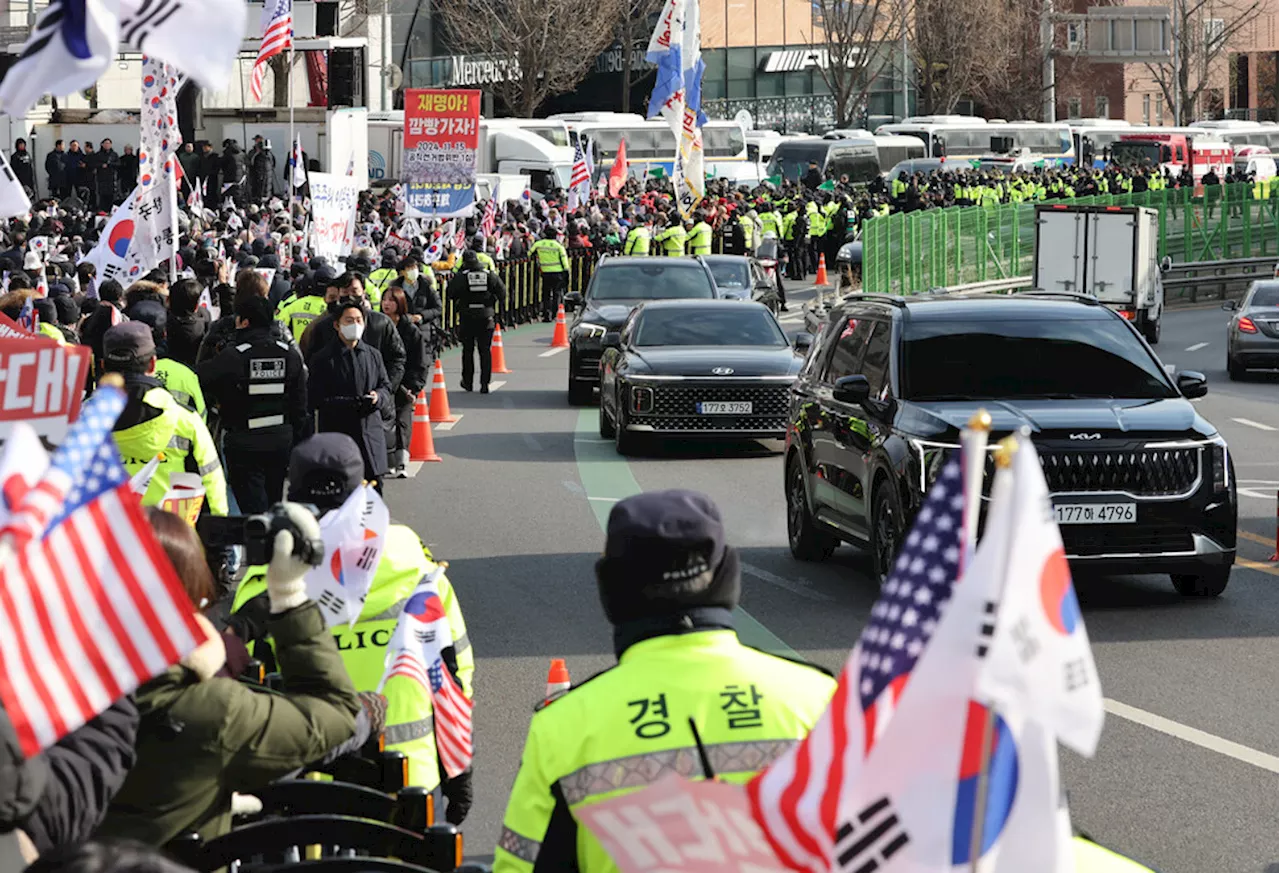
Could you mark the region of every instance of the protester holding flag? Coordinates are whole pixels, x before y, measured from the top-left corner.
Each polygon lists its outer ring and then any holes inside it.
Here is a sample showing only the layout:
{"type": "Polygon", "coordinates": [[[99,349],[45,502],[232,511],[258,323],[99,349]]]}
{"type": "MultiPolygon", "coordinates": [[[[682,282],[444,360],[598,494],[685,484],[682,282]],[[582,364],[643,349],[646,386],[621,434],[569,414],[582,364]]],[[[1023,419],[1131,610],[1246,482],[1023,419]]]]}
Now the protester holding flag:
{"type": "Polygon", "coordinates": [[[270,629],[287,692],[273,692],[216,675],[226,659],[225,643],[206,618],[197,618],[206,631],[206,641],[176,665],[138,689],[137,701],[146,728],[139,737],[137,760],[98,834],[102,837],[133,839],[159,846],[185,832],[198,831],[206,840],[231,830],[231,792],[249,793],[321,757],[353,735],[360,703],[318,606],[309,599],[303,578],[312,565],[298,557],[300,543],[320,540],[319,524],[310,512],[297,504],[283,504],[290,528],[276,533],[266,579],[270,629]]]}
{"type": "MultiPolygon", "coordinates": [[[[435,579],[434,598],[413,598],[418,583],[443,569],[420,538],[407,526],[392,523],[386,527],[372,582],[354,625],[338,620],[330,626],[355,687],[362,692],[377,690],[383,676],[388,640],[399,621],[428,622],[445,618],[451,642],[442,647],[441,660],[469,700],[473,695],[474,656],[456,592],[443,572],[435,579]]],[[[392,676],[381,689],[388,700],[385,734],[388,749],[404,753],[409,759],[409,784],[433,790],[440,784],[449,803],[446,819],[457,825],[465,818],[471,802],[471,771],[444,779],[432,727],[433,709],[430,689],[404,676],[392,676]]],[[[363,462],[354,441],[342,434],[319,434],[296,447],[289,464],[289,499],[312,504],[325,514],[337,511],[362,485],[363,462]]],[[[260,616],[265,612],[265,568],[250,568],[235,595],[232,625],[251,628],[249,637],[262,627],[260,616]]],[[[268,646],[258,645],[255,654],[269,664],[273,656],[268,646]]]]}
{"type": "Polygon", "coordinates": [[[534,714],[495,854],[494,873],[528,873],[545,865],[594,873],[611,873],[617,868],[595,839],[579,827],[571,813],[582,805],[643,787],[673,771],[690,778],[708,775],[699,764],[701,752],[718,778],[743,782],[809,732],[829,702],[836,683],[821,669],[770,655],[741,645],[732,626],[741,588],[739,552],[727,543],[719,511],[708,497],[686,490],[641,493],[616,503],[609,516],[604,554],[596,563],[598,593],[612,629],[617,665],[538,708],[534,714]]]}

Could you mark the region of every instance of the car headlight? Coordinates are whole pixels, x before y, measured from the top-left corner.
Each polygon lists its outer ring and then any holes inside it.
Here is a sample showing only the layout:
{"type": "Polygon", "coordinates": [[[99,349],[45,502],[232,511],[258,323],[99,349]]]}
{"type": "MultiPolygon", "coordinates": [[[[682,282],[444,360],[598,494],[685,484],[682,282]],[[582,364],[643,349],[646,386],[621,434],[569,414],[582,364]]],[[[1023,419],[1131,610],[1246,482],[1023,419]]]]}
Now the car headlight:
{"type": "Polygon", "coordinates": [[[584,322],[574,326],[572,333],[574,338],[587,339],[599,339],[603,337],[607,331],[607,327],[603,325],[584,322]]]}
{"type": "Polygon", "coordinates": [[[1227,491],[1230,485],[1229,478],[1228,448],[1225,440],[1220,434],[1210,438],[1208,449],[1211,459],[1212,483],[1214,492],[1219,493],[1227,491]]]}

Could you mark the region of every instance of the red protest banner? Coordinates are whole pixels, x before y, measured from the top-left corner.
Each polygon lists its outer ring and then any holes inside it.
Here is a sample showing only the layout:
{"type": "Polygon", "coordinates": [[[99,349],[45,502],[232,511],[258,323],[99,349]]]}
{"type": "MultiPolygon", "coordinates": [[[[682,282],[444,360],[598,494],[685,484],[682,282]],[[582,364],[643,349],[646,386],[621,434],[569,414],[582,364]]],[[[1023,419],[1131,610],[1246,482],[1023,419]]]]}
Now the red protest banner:
{"type": "Polygon", "coordinates": [[[3,329],[8,327],[0,322],[0,443],[5,440],[14,424],[25,420],[46,442],[56,445],[62,442],[69,424],[78,417],[91,351],[84,346],[64,346],[49,338],[6,335],[3,329]]]}
{"type": "Polygon", "coordinates": [[[477,90],[442,90],[408,89],[404,95],[405,114],[403,172],[406,189],[407,215],[442,218],[471,215],[474,210],[481,92],[477,90]]]}
{"type": "Polygon", "coordinates": [[[0,338],[9,337],[34,338],[38,335],[26,330],[13,320],[0,312],[0,338]]]}
{"type": "Polygon", "coordinates": [[[577,808],[573,814],[597,838],[622,873],[779,873],[785,870],[752,817],[743,786],[716,782],[691,782],[674,773],[643,790],[577,808]]]}

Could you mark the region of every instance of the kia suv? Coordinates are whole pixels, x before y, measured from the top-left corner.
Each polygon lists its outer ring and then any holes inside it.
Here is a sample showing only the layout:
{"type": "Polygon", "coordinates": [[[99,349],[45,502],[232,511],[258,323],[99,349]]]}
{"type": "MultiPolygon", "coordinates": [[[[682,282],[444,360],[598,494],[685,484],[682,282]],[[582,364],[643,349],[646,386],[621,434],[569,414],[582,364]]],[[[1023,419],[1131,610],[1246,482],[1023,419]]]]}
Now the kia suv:
{"type": "Polygon", "coordinates": [[[869,552],[877,579],[885,578],[903,535],[949,451],[958,447],[960,430],[979,408],[993,416],[992,442],[1025,427],[1039,452],[1067,553],[1073,566],[1103,573],[1167,573],[1182,595],[1216,596],[1224,590],[1235,558],[1237,503],[1232,461],[1225,440],[1189,401],[1208,391],[1204,375],[1185,371],[1171,377],[1133,326],[1089,297],[1028,292],[1009,296],[925,295],[909,298],[853,294],[832,310],[813,343],[791,392],[785,466],[788,536],[792,553],[801,560],[822,560],[844,541],[869,552]]]}

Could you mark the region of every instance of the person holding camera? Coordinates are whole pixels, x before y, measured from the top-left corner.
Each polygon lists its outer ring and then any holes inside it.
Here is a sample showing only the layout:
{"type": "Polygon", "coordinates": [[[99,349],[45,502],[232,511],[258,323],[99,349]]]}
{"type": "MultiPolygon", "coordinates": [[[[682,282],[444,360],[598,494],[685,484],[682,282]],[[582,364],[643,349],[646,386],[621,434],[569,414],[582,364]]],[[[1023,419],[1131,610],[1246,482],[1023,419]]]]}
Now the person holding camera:
{"type": "MultiPolygon", "coordinates": [[[[380,353],[362,341],[365,329],[365,312],[363,299],[346,295],[331,307],[331,325],[339,340],[324,346],[311,357],[308,387],[308,409],[317,414],[317,432],[335,432],[345,434],[355,441],[363,458],[365,479],[376,483],[381,490],[381,481],[387,470],[387,453],[382,411],[393,412],[392,386],[380,353]]],[[[323,322],[317,320],[311,329],[318,329],[323,322]]]]}
{"type": "Polygon", "coordinates": [[[157,456],[162,457],[143,498],[144,505],[157,505],[169,488],[171,475],[177,471],[198,474],[205,489],[204,504],[213,515],[226,515],[228,511],[225,479],[214,441],[202,417],[180,405],[156,377],[157,352],[152,329],[142,321],[129,321],[108,329],[103,338],[103,362],[105,371],[120,373],[124,378],[127,404],[115,424],[113,436],[125,467],[132,476],[157,456]]]}
{"type": "MultiPolygon", "coordinates": [[[[141,718],[136,761],[96,835],[100,838],[132,839],[158,846],[194,830],[205,840],[230,832],[232,792],[249,793],[322,757],[354,735],[361,704],[318,606],[307,597],[304,575],[324,552],[317,520],[307,508],[286,502],[279,509],[266,576],[270,631],[287,691],[280,694],[217,675],[227,658],[224,640],[202,614],[196,617],[206,631],[206,641],[178,663],[140,687],[135,694],[141,718]]],[[[199,580],[182,579],[188,588],[199,580]]]]}
{"type": "Polygon", "coordinates": [[[242,514],[262,513],[282,496],[290,450],[305,434],[307,424],[306,369],[297,347],[273,337],[270,332],[273,319],[268,300],[256,295],[243,298],[236,307],[236,341],[199,368],[200,383],[217,407],[224,434],[223,448],[231,487],[242,514]]]}
{"type": "MultiPolygon", "coordinates": [[[[414,531],[401,524],[388,525],[384,548],[359,618],[352,627],[341,621],[330,628],[354,686],[362,692],[377,690],[385,669],[386,647],[408,600],[421,580],[439,568],[430,551],[414,531]]],[[[446,821],[461,825],[472,804],[471,771],[448,780],[441,769],[434,735],[432,697],[421,684],[401,676],[391,676],[382,691],[387,700],[384,734],[387,749],[404,753],[409,758],[409,783],[432,791],[439,786],[448,803],[446,821]]],[[[318,434],[295,447],[289,465],[289,500],[315,505],[321,513],[337,510],[362,482],[363,461],[354,441],[340,434],[318,434]]],[[[453,644],[442,651],[442,659],[468,698],[473,698],[474,655],[457,595],[444,574],[437,581],[441,608],[448,620],[453,644]]],[[[264,639],[265,585],[269,569],[250,567],[235,595],[231,624],[244,638],[264,639]]],[[[272,652],[263,644],[254,647],[255,656],[269,664],[272,652]]]]}

